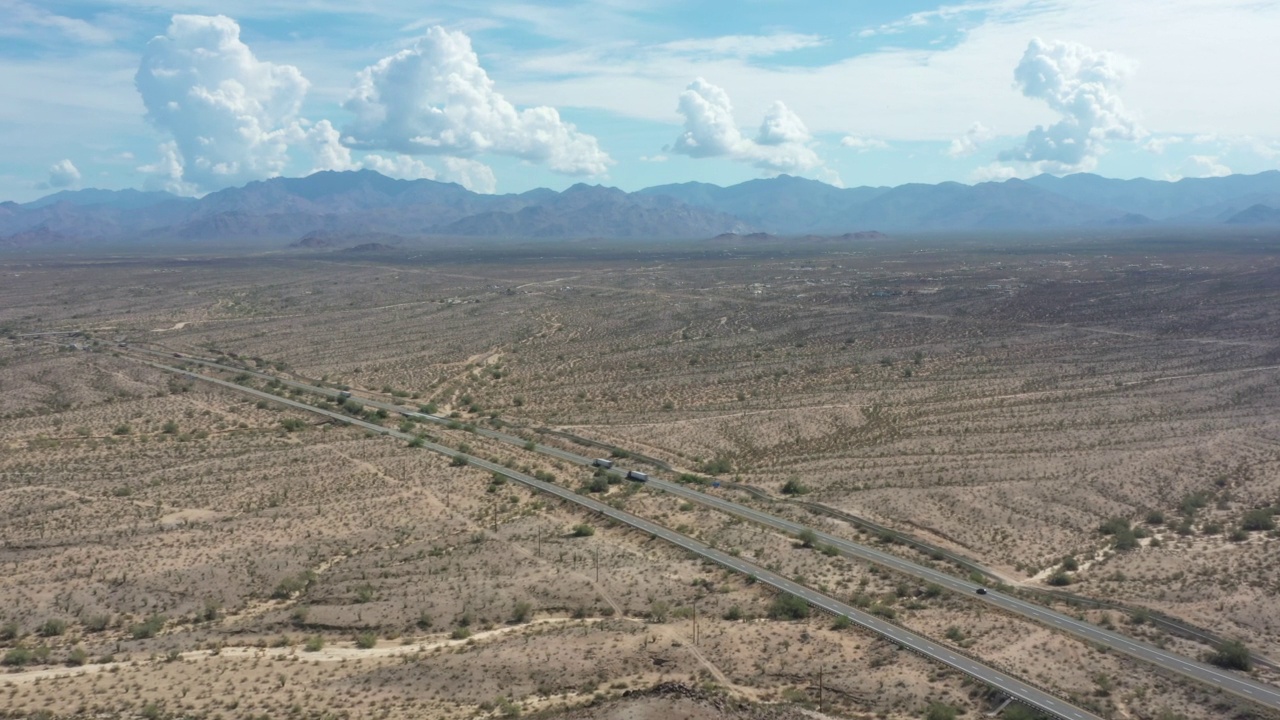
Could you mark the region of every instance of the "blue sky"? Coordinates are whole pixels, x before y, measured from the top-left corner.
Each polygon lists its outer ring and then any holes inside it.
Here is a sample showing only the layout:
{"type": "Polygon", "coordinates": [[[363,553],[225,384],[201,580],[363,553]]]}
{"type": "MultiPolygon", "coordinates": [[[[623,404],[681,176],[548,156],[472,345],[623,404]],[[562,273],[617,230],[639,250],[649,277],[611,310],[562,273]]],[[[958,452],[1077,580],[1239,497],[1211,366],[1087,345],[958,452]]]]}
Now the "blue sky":
{"type": "Polygon", "coordinates": [[[1085,171],[1116,177],[1177,178],[1280,168],[1280,97],[1273,72],[1280,62],[1280,0],[982,0],[966,3],[598,0],[594,2],[378,2],[375,9],[340,0],[0,1],[0,199],[30,200],[63,187],[151,188],[198,194],[275,175],[303,175],[317,169],[372,168],[396,176],[458,181],[479,191],[513,192],[589,181],[630,189],[691,180],[728,184],[785,172],[847,186],[952,181],[968,182],[1085,171]]]}

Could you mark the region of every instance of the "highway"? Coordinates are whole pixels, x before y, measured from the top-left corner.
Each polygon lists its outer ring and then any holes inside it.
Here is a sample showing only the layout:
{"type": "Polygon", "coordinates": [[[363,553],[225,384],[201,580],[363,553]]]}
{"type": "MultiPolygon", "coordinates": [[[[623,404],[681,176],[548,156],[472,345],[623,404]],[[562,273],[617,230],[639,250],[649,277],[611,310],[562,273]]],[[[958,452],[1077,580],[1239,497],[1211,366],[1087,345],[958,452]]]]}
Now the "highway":
{"type": "MultiPolygon", "coordinates": [[[[682,548],[698,556],[750,577],[777,590],[795,595],[818,609],[846,618],[910,651],[950,667],[1052,717],[1064,720],[1102,720],[1101,718],[1004,672],[913,632],[871,615],[743,559],[710,547],[694,539],[571,490],[429,441],[422,441],[421,447],[449,457],[465,457],[470,465],[498,474],[542,492],[582,507],[682,548]]],[[[413,442],[415,436],[301,402],[198,373],[143,360],[149,366],[196,380],[210,383],[296,409],[325,416],[383,435],[413,442]]]]}
{"type": "MultiPolygon", "coordinates": [[[[676,483],[651,476],[648,485],[693,502],[793,535],[812,529],[820,543],[829,544],[844,555],[882,566],[940,586],[1077,637],[1114,650],[1270,708],[1280,710],[1280,688],[1212,665],[1194,660],[1072,617],[1037,604],[995,591],[978,596],[976,584],[878,549],[815,530],[799,523],[676,483]]],[[[397,404],[357,398],[363,404],[435,423],[447,424],[450,419],[407,410],[397,404]]],[[[579,465],[591,465],[593,459],[554,447],[536,444],[536,451],[579,465]]],[[[271,375],[249,371],[254,375],[336,398],[339,391],[281,379],[271,375]]],[[[504,442],[524,446],[528,441],[518,436],[476,427],[475,433],[504,442]]],[[[237,373],[243,370],[201,359],[185,357],[182,359],[237,373]]],[[[613,473],[625,475],[625,470],[618,468],[613,473]]],[[[142,350],[153,355],[164,355],[155,351],[142,350]]]]}

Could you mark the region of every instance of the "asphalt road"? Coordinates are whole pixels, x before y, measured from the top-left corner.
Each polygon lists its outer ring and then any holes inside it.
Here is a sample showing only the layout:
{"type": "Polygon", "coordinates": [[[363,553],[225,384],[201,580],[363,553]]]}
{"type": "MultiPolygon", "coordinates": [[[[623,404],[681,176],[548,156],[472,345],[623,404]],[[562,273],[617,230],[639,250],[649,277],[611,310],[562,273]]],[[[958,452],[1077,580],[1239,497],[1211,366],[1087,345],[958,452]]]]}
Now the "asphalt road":
{"type": "MultiPolygon", "coordinates": [[[[843,554],[883,566],[991,604],[996,607],[1128,655],[1268,707],[1280,710],[1280,688],[1251,678],[1182,656],[1024,600],[994,591],[978,596],[976,584],[880,550],[814,530],[818,540],[834,547],[843,554]]],[[[656,478],[650,473],[649,485],[685,499],[794,535],[811,527],[676,483],[656,478]]],[[[450,419],[406,410],[397,404],[358,398],[365,405],[441,424],[447,424],[450,419]]],[[[537,444],[535,450],[574,464],[590,465],[593,459],[554,447],[537,444]]],[[[522,446],[529,441],[517,436],[477,427],[477,434],[522,446]]],[[[338,391],[281,379],[283,383],[337,398],[338,391]]],[[[235,370],[214,362],[193,358],[183,358],[206,366],[235,370]]],[[[263,378],[280,379],[271,375],[252,373],[263,378]]],[[[617,467],[613,472],[625,475],[625,470],[617,467]]],[[[143,350],[151,354],[164,355],[155,351],[143,350]]]]}
{"type": "MultiPolygon", "coordinates": [[[[1101,718],[1015,677],[896,625],[871,615],[752,563],[708,546],[694,539],[571,490],[429,441],[424,441],[420,447],[451,457],[466,456],[468,464],[508,478],[580,506],[680,547],[698,556],[755,579],[780,591],[796,595],[818,609],[844,617],[906,649],[950,667],[1052,717],[1068,720],[1102,720],[1101,718]]],[[[157,363],[142,361],[153,367],[224,387],[289,407],[330,417],[379,434],[412,442],[415,436],[300,402],[223,380],[157,363]]],[[[372,401],[364,404],[378,406],[372,401]]]]}

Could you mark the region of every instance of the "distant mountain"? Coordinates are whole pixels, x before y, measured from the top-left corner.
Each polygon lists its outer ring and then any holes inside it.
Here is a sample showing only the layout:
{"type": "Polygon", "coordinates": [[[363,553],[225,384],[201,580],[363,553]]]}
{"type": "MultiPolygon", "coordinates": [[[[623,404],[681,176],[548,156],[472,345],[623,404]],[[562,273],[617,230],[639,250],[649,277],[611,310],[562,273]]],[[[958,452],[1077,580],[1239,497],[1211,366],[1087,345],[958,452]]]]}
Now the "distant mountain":
{"type": "Polygon", "coordinates": [[[692,207],[672,198],[624,192],[618,189],[578,184],[541,204],[528,206],[516,211],[493,211],[468,217],[443,226],[440,230],[443,234],[467,236],[561,237],[680,237],[691,238],[750,229],[747,224],[728,214],[692,207]]]}
{"type": "Polygon", "coordinates": [[[1227,206],[1234,206],[1237,212],[1253,203],[1241,205],[1243,199],[1261,195],[1280,196],[1280,171],[1268,171],[1254,175],[1234,175],[1216,178],[1185,178],[1174,182],[1144,179],[1118,180],[1085,173],[1062,176],[1042,175],[1029,179],[1028,183],[1078,202],[1091,205],[1117,208],[1158,221],[1180,218],[1185,221],[1212,217],[1193,213],[1197,209],[1212,206],[1223,206],[1216,215],[1227,206]]]}
{"type": "Polygon", "coordinates": [[[1256,204],[1227,218],[1225,222],[1234,225],[1280,225],[1280,208],[1260,204],[1256,204]]]}
{"type": "Polygon", "coordinates": [[[395,180],[369,170],[354,172],[323,172],[300,178],[276,178],[218,191],[196,200],[157,192],[89,190],[62,191],[26,204],[0,202],[0,245],[30,247],[111,241],[211,243],[234,241],[280,246],[341,248],[374,241],[388,246],[410,238],[439,237],[612,238],[716,238],[725,242],[762,242],[750,232],[790,237],[810,236],[832,241],[866,241],[872,228],[893,234],[920,231],[1024,230],[1152,225],[1274,225],[1280,202],[1280,172],[1176,181],[1115,180],[1087,174],[966,185],[952,182],[881,187],[838,188],[817,181],[783,175],[724,187],[699,182],[659,186],[629,193],[615,188],[579,184],[560,192],[541,188],[518,194],[488,195],[474,193],[459,185],[428,180],[395,180]]]}
{"type": "Polygon", "coordinates": [[[639,190],[638,194],[661,195],[673,198],[692,206],[712,209],[738,218],[749,224],[772,232],[795,233],[858,229],[847,224],[849,210],[891,189],[883,187],[838,188],[815,180],[782,175],[775,178],[749,181],[725,188],[705,183],[690,183],[658,186],[639,190]]]}
{"type": "Polygon", "coordinates": [[[60,191],[23,205],[26,209],[35,209],[61,203],[84,207],[107,207],[123,210],[134,210],[150,207],[171,201],[194,202],[192,198],[184,198],[164,191],[141,191],[133,189],[113,190],[92,189],[73,190],[60,191]]]}

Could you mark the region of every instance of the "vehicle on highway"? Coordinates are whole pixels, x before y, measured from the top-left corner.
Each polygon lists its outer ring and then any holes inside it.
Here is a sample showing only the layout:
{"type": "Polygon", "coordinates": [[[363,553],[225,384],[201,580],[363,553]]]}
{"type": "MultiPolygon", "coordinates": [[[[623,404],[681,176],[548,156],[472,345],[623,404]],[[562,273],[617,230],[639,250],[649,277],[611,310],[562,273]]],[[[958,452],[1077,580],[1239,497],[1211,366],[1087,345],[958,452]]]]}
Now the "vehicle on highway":
{"type": "Polygon", "coordinates": [[[987,588],[983,587],[979,587],[976,589],[976,593],[980,595],[984,595],[988,593],[988,592],[987,588]]]}
{"type": "Polygon", "coordinates": [[[597,458],[593,460],[592,465],[600,468],[609,469],[613,467],[614,463],[612,460],[601,458],[597,458]]]}
{"type": "Polygon", "coordinates": [[[337,396],[339,400],[346,400],[352,398],[352,393],[349,391],[340,391],[337,396]]]}
{"type": "Polygon", "coordinates": [[[648,474],[635,470],[631,470],[626,475],[627,479],[639,482],[647,482],[649,478],[648,474]]]}

